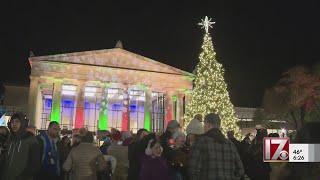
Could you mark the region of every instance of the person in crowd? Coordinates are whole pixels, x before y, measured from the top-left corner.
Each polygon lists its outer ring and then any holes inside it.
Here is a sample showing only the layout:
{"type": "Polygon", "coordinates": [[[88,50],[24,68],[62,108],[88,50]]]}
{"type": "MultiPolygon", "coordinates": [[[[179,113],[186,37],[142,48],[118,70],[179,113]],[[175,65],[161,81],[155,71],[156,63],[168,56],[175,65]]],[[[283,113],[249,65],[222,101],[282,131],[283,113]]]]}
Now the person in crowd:
{"type": "Polygon", "coordinates": [[[255,128],[257,132],[258,135],[260,131],[262,129],[263,129],[262,125],[259,124],[255,126],[255,128]]]}
{"type": "Polygon", "coordinates": [[[8,142],[10,132],[9,132],[8,128],[4,126],[0,126],[0,157],[3,157],[4,159],[3,154],[3,153],[5,149],[8,142]]]}
{"type": "Polygon", "coordinates": [[[12,115],[8,125],[11,134],[9,139],[5,157],[4,167],[3,172],[0,176],[2,176],[1,180],[32,180],[35,175],[38,171],[40,167],[40,155],[39,157],[40,151],[39,144],[35,136],[31,133],[26,130],[28,126],[26,119],[27,119],[23,113],[17,112],[12,115]]]}
{"type": "Polygon", "coordinates": [[[271,133],[267,136],[270,137],[279,137],[281,136],[277,133],[271,133]]]}
{"type": "Polygon", "coordinates": [[[241,140],[242,143],[251,144],[251,140],[250,139],[251,133],[247,133],[242,141],[241,140]]]}
{"type": "Polygon", "coordinates": [[[203,135],[199,136],[192,150],[192,151],[189,163],[189,180],[198,180],[221,179],[240,179],[244,172],[243,166],[239,155],[235,146],[232,142],[225,138],[220,129],[221,120],[218,114],[210,113],[205,116],[204,127],[205,132],[203,135]]]}
{"type": "Polygon", "coordinates": [[[9,132],[8,128],[4,126],[0,126],[0,174],[2,174],[5,157],[5,153],[6,147],[8,143],[9,136],[9,132]]]}
{"type": "Polygon", "coordinates": [[[71,149],[74,147],[78,146],[81,142],[81,136],[79,134],[75,134],[74,136],[73,134],[72,140],[71,149]]]}
{"type": "Polygon", "coordinates": [[[138,180],[139,178],[139,174],[141,166],[141,160],[145,153],[145,150],[147,146],[149,141],[152,139],[156,139],[156,135],[152,133],[149,133],[148,130],[144,129],[139,129],[137,132],[134,142],[129,145],[128,148],[128,153],[129,165],[128,176],[127,180],[138,180]]]}
{"type": "Polygon", "coordinates": [[[204,133],[204,129],[202,121],[202,115],[200,114],[195,115],[195,116],[193,120],[191,120],[186,129],[187,136],[186,139],[186,146],[189,148],[191,148],[194,144],[196,140],[197,136],[198,136],[204,133]]]}
{"type": "Polygon", "coordinates": [[[186,133],[188,134],[192,133],[193,134],[202,134],[204,133],[204,129],[202,121],[202,115],[200,114],[196,114],[192,120],[191,120],[186,129],[186,133]]]}
{"type": "Polygon", "coordinates": [[[185,144],[187,148],[191,149],[196,141],[198,135],[194,134],[187,134],[186,139],[186,140],[185,144]]]}
{"type": "Polygon", "coordinates": [[[179,131],[178,131],[174,133],[173,136],[174,143],[172,151],[173,151],[173,160],[174,161],[170,162],[169,170],[169,174],[172,180],[178,180],[187,179],[188,155],[189,157],[189,148],[185,146],[185,140],[186,138],[184,133],[179,131]]]}
{"type": "Polygon", "coordinates": [[[105,155],[108,155],[107,150],[110,145],[111,147],[111,143],[112,139],[111,134],[108,134],[103,141],[103,143],[100,147],[101,152],[105,155]]]}
{"type": "Polygon", "coordinates": [[[51,180],[57,180],[60,178],[61,172],[60,156],[58,150],[60,150],[58,140],[59,142],[60,127],[59,123],[55,121],[51,121],[49,124],[47,131],[44,132],[37,136],[40,146],[41,168],[39,173],[37,176],[37,180],[44,180],[42,179],[51,180]]]}
{"type": "Polygon", "coordinates": [[[121,132],[118,130],[114,128],[111,129],[112,136],[112,140],[116,140],[117,141],[121,139],[122,137],[121,132]]]}
{"type": "Polygon", "coordinates": [[[269,180],[270,178],[271,167],[269,163],[263,161],[263,138],[267,137],[268,135],[267,130],[263,128],[261,128],[257,134],[257,135],[253,141],[253,142],[249,147],[243,158],[243,164],[245,168],[245,174],[249,176],[251,180],[269,180]]]}
{"type": "Polygon", "coordinates": [[[172,161],[173,160],[173,156],[170,146],[172,145],[173,141],[172,137],[174,133],[180,129],[180,125],[177,120],[172,120],[168,122],[166,131],[161,135],[160,139],[161,145],[163,149],[163,153],[162,154],[168,161],[172,161]]]}
{"type": "Polygon", "coordinates": [[[239,155],[242,154],[241,150],[242,150],[241,146],[241,142],[237,140],[234,136],[234,131],[228,131],[227,133],[227,137],[230,141],[234,143],[238,151],[239,155]]]}
{"type": "MultiPolygon", "coordinates": [[[[305,163],[299,162],[301,163],[283,163],[281,164],[281,168],[277,171],[276,176],[273,178],[276,180],[316,180],[320,179],[320,163],[318,162],[309,163],[305,163]]],[[[293,143],[302,144],[320,144],[320,135],[319,131],[320,127],[320,123],[319,121],[315,121],[313,122],[308,122],[299,130],[298,130],[297,134],[293,143]]]]}
{"type": "Polygon", "coordinates": [[[151,139],[153,140],[150,140],[146,149],[145,150],[145,155],[142,161],[142,165],[139,180],[169,180],[168,165],[165,159],[161,156],[162,150],[162,148],[158,140],[157,140],[151,139]]]}
{"type": "Polygon", "coordinates": [[[128,168],[129,164],[128,157],[128,146],[123,146],[123,145],[119,143],[121,139],[114,139],[114,140],[111,144],[108,149],[108,155],[110,155],[116,158],[117,160],[116,168],[115,169],[112,178],[112,180],[126,180],[128,175],[128,168]]]}
{"type": "Polygon", "coordinates": [[[249,134],[246,134],[244,138],[241,142],[241,152],[240,156],[242,160],[245,153],[246,153],[251,143],[250,137],[251,133],[247,133],[249,134]]]}
{"type": "Polygon", "coordinates": [[[123,134],[123,145],[125,146],[129,146],[133,141],[133,137],[131,131],[125,131],[123,134]]]}
{"type": "Polygon", "coordinates": [[[74,175],[73,179],[78,180],[97,180],[97,172],[105,170],[107,167],[107,163],[104,158],[102,153],[99,149],[99,148],[93,145],[94,138],[92,133],[87,130],[88,129],[82,128],[79,131],[81,139],[81,143],[79,145],[72,148],[64,164],[63,165],[63,169],[68,172],[69,171],[73,168],[74,168],[74,175]]]}
{"type": "Polygon", "coordinates": [[[27,127],[27,131],[31,132],[32,134],[36,135],[36,127],[32,125],[30,125],[27,127]]]}
{"type": "MultiPolygon", "coordinates": [[[[68,136],[67,135],[63,137],[57,144],[59,149],[58,152],[60,152],[59,155],[60,165],[60,169],[63,169],[63,167],[62,167],[64,163],[68,156],[71,149],[71,142],[68,136]]],[[[61,178],[59,179],[64,180],[68,180],[69,178],[69,174],[63,171],[61,173],[61,178]]]]}
{"type": "MultiPolygon", "coordinates": [[[[270,174],[270,179],[276,179],[273,177],[275,177],[277,172],[280,168],[281,167],[281,163],[274,162],[270,162],[271,171],[270,174]]],[[[278,133],[271,133],[267,136],[270,137],[278,137],[278,138],[280,137],[278,133]]]]}

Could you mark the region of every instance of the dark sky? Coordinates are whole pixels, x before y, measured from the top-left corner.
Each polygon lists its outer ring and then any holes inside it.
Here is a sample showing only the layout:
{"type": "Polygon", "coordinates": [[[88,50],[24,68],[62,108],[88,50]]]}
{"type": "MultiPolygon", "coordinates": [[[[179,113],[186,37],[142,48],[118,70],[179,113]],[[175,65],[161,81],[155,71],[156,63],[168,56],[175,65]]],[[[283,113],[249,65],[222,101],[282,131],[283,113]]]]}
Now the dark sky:
{"type": "Polygon", "coordinates": [[[1,61],[5,68],[1,68],[0,80],[11,83],[27,84],[30,71],[27,59],[30,49],[37,55],[45,55],[70,52],[113,48],[117,40],[121,40],[126,50],[145,56],[190,72],[197,65],[203,37],[203,30],[196,24],[206,15],[213,18],[216,23],[211,30],[218,60],[225,68],[225,77],[232,101],[236,106],[255,107],[260,105],[265,89],[272,86],[280,77],[282,72],[295,65],[300,64],[310,65],[320,60],[320,50],[319,5],[316,1],[252,0],[231,1],[227,0],[189,1],[172,0],[168,1],[119,1],[111,2],[106,0],[102,1],[59,1],[32,0],[13,3],[2,7],[6,9],[1,28],[5,50],[2,54],[1,61]]]}

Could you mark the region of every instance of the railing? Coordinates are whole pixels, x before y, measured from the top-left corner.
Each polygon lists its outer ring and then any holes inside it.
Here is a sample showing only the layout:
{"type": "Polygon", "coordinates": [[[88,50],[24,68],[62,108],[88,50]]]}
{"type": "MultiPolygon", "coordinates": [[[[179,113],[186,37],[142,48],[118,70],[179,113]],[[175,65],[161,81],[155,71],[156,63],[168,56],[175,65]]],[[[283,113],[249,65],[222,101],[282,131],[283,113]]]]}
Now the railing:
{"type": "Polygon", "coordinates": [[[0,108],[4,109],[6,112],[6,116],[10,116],[14,113],[17,112],[21,112],[25,114],[27,113],[25,112],[24,108],[16,106],[0,106],[0,108]]]}

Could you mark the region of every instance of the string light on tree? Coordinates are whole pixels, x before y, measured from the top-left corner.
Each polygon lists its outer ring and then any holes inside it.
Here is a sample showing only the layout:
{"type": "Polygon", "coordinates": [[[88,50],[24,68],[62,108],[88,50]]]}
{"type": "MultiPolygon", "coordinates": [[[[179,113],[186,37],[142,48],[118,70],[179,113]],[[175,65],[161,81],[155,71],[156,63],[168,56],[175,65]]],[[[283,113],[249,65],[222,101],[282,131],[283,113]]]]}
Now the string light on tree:
{"type": "Polygon", "coordinates": [[[229,130],[233,130],[237,139],[241,139],[241,134],[240,129],[236,123],[236,118],[234,112],[234,107],[230,100],[228,91],[227,90],[227,85],[224,79],[224,70],[221,64],[217,61],[211,37],[209,30],[215,22],[211,22],[211,17],[210,19],[206,16],[199,25],[201,25],[205,30],[204,40],[199,58],[200,61],[196,67],[196,77],[194,83],[195,85],[192,94],[192,98],[188,103],[186,109],[185,119],[186,121],[186,126],[194,116],[195,114],[200,113],[205,115],[212,112],[220,115],[222,131],[225,135],[229,130]]]}

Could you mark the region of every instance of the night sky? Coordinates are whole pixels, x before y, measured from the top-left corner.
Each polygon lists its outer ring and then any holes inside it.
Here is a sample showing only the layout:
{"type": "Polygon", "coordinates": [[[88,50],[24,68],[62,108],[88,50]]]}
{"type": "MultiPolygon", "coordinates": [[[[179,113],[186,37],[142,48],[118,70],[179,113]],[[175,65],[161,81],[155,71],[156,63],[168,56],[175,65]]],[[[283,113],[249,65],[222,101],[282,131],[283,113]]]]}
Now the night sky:
{"type": "Polygon", "coordinates": [[[60,53],[114,48],[117,40],[121,40],[125,49],[130,51],[190,72],[195,68],[201,48],[204,32],[197,24],[206,15],[212,18],[216,23],[210,31],[217,54],[218,61],[223,64],[225,70],[225,77],[232,101],[235,106],[250,107],[260,106],[265,89],[272,86],[281,76],[282,72],[295,65],[301,64],[310,65],[320,60],[320,51],[319,4],[315,1],[287,1],[277,0],[273,1],[253,0],[230,1],[226,0],[214,1],[215,0],[189,2],[177,0],[165,1],[121,1],[111,2],[107,0],[96,2],[90,0],[86,3],[79,1],[59,1],[31,0],[17,2],[2,7],[6,9],[1,28],[5,46],[1,59],[0,79],[6,83],[25,84],[29,83],[30,68],[27,59],[30,49],[37,55],[46,55],[60,53]]]}

